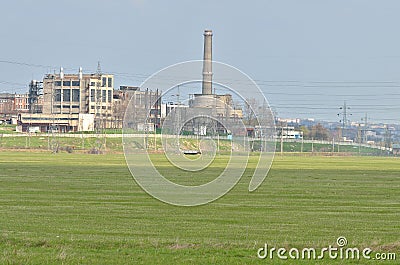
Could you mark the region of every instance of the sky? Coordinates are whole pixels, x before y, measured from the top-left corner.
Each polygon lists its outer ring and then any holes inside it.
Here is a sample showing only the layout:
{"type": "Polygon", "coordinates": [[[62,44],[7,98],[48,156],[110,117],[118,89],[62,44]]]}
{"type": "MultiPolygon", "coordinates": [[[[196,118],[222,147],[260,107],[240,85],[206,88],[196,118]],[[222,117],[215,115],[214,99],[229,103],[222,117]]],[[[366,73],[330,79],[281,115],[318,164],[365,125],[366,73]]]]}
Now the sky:
{"type": "Polygon", "coordinates": [[[400,37],[398,33],[400,0],[315,0],[205,1],[95,0],[35,0],[2,1],[0,21],[1,38],[0,47],[0,92],[26,92],[31,79],[41,80],[45,74],[59,71],[61,66],[69,73],[77,72],[80,66],[85,73],[94,73],[100,60],[103,73],[115,73],[115,86],[124,85],[138,86],[151,74],[170,65],[185,61],[202,59],[204,29],[213,29],[213,60],[235,66],[257,82],[278,117],[287,118],[313,118],[339,122],[340,107],[346,100],[350,120],[357,122],[367,114],[371,122],[400,123],[400,37]]]}

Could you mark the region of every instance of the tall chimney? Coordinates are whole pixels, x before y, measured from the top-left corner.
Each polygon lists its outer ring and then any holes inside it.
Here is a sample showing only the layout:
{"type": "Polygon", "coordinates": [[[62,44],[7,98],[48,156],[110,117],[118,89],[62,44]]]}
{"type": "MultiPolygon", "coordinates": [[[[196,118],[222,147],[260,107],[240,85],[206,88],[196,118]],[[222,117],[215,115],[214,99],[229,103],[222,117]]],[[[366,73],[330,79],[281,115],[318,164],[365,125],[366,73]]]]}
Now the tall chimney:
{"type": "Polygon", "coordinates": [[[212,34],[212,30],[205,30],[204,33],[204,48],[203,67],[203,71],[202,90],[202,94],[204,95],[208,95],[212,94],[212,34]]]}

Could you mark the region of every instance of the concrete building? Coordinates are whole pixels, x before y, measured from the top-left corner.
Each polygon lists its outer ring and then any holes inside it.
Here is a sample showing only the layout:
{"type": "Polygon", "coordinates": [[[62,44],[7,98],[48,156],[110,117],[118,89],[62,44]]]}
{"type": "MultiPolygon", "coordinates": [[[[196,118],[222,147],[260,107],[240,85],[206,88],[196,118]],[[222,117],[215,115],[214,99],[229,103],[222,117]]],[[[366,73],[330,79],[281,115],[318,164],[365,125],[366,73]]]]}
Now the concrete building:
{"type": "Polygon", "coordinates": [[[105,118],[111,116],[113,93],[113,75],[105,74],[83,74],[81,68],[78,74],[64,74],[61,69],[60,74],[47,74],[43,80],[43,114],[76,114],[80,113],[91,114],[100,114],[105,118]]]}
{"type": "Polygon", "coordinates": [[[124,115],[130,101],[131,102],[129,111],[126,115],[132,115],[131,121],[134,123],[129,127],[135,130],[140,131],[159,128],[161,123],[161,112],[162,108],[161,103],[161,93],[158,91],[142,90],[138,87],[128,86],[120,86],[120,89],[114,91],[114,96],[112,120],[112,125],[115,128],[122,128],[124,115]]]}
{"type": "Polygon", "coordinates": [[[220,121],[224,120],[224,122],[240,124],[239,120],[243,118],[243,111],[239,108],[235,108],[233,102],[233,98],[231,94],[217,94],[213,93],[212,50],[212,38],[213,34],[211,30],[204,30],[204,37],[203,61],[202,78],[202,87],[201,94],[194,94],[190,95],[188,108],[182,108],[176,109],[177,114],[176,115],[180,117],[179,119],[184,121],[193,114],[198,117],[190,120],[184,127],[187,132],[191,131],[195,134],[199,134],[199,133],[212,135],[216,133],[223,134],[228,134],[226,128],[222,125],[220,121]],[[208,118],[206,116],[213,117],[213,119],[208,118]],[[202,128],[201,130],[197,128],[202,128]]]}
{"type": "Polygon", "coordinates": [[[201,108],[210,109],[213,115],[218,117],[231,118],[243,118],[242,110],[234,107],[232,96],[231,94],[223,94],[221,95],[213,93],[213,83],[212,79],[213,75],[212,68],[212,37],[213,35],[212,30],[204,30],[203,68],[202,73],[202,94],[196,94],[190,96],[189,103],[189,108],[201,108]]]}
{"type": "Polygon", "coordinates": [[[114,77],[110,74],[94,73],[96,74],[83,74],[81,67],[76,74],[65,74],[62,67],[59,74],[47,74],[41,82],[33,80],[30,85],[29,97],[30,105],[30,114],[20,114],[19,121],[23,132],[31,125],[39,126],[42,132],[48,131],[55,126],[59,126],[65,132],[82,130],[83,128],[90,129],[98,127],[107,128],[111,127],[112,119],[113,93],[114,77]],[[79,124],[87,124],[91,119],[95,124],[92,126],[79,126],[79,124]],[[91,114],[92,118],[88,118],[91,114]]]}
{"type": "Polygon", "coordinates": [[[187,108],[190,106],[179,103],[171,102],[161,103],[161,118],[164,119],[168,116],[168,114],[172,111],[177,108],[187,108]]]}

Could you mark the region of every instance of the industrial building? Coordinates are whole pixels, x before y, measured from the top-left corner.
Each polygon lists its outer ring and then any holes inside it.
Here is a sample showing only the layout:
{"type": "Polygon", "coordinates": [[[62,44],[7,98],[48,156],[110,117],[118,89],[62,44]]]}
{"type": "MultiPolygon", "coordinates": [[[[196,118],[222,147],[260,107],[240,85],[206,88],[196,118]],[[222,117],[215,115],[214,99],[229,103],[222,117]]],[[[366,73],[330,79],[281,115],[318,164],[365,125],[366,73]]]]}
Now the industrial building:
{"type": "Polygon", "coordinates": [[[203,65],[203,69],[202,76],[203,74],[202,85],[202,94],[193,94],[189,100],[189,106],[192,108],[209,108],[213,110],[215,116],[222,117],[231,117],[240,116],[241,111],[234,110],[233,105],[232,95],[228,94],[220,95],[213,93],[212,80],[213,73],[212,70],[212,37],[213,35],[212,30],[204,30],[204,44],[203,65]]]}
{"type": "MultiPolygon", "coordinates": [[[[114,75],[102,73],[99,65],[96,73],[84,74],[81,67],[76,73],[64,73],[64,69],[60,67],[60,72],[45,75],[42,81],[32,80],[29,86],[28,101],[29,113],[19,113],[18,118],[19,123],[18,131],[29,131],[33,126],[36,131],[44,132],[55,131],[61,132],[80,131],[94,131],[99,132],[105,128],[122,128],[125,113],[128,108],[131,117],[127,126],[136,131],[151,131],[159,128],[168,114],[174,109],[179,109],[179,117],[186,121],[185,116],[197,111],[207,116],[228,120],[239,120],[243,118],[242,109],[234,107],[232,95],[228,94],[213,94],[212,71],[212,38],[213,34],[211,30],[204,30],[204,49],[202,93],[190,95],[188,105],[161,102],[161,90],[152,91],[130,86],[120,86],[119,90],[114,90],[114,75]]],[[[228,133],[217,120],[211,121],[200,117],[190,122],[185,129],[194,131],[201,124],[214,132],[228,133]]]]}
{"type": "MultiPolygon", "coordinates": [[[[213,75],[212,68],[212,38],[213,34],[211,30],[204,30],[203,70],[202,73],[202,89],[201,94],[194,94],[190,95],[188,108],[182,108],[182,106],[178,109],[176,109],[179,120],[186,120],[194,114],[199,117],[189,120],[182,129],[189,133],[205,135],[212,134],[226,134],[230,133],[226,129],[221,123],[221,121],[232,123],[243,118],[242,108],[236,108],[233,103],[233,99],[231,94],[217,94],[213,93],[213,83],[212,79],[213,75]]],[[[246,132],[240,132],[243,134],[246,132]]]]}
{"type": "Polygon", "coordinates": [[[81,67],[77,74],[66,74],[61,67],[59,74],[47,74],[41,82],[33,80],[30,84],[29,93],[30,112],[19,114],[19,119],[20,131],[26,131],[30,126],[39,127],[41,132],[46,132],[55,127],[61,132],[65,132],[83,130],[92,130],[97,127],[107,128],[111,127],[112,119],[113,91],[114,77],[110,74],[103,74],[100,72],[92,74],[83,74],[81,67]],[[90,124],[84,127],[83,124],[90,124]],[[90,125],[91,122],[95,124],[90,125]]]}
{"type": "Polygon", "coordinates": [[[161,101],[161,94],[158,90],[152,91],[148,89],[142,90],[138,87],[130,86],[120,86],[120,89],[114,91],[114,98],[112,120],[113,121],[112,125],[116,128],[122,128],[125,112],[129,103],[130,103],[132,107],[129,115],[133,115],[131,120],[134,124],[130,124],[130,128],[139,131],[152,131],[155,129],[160,127],[161,121],[161,112],[162,108],[161,101]]]}

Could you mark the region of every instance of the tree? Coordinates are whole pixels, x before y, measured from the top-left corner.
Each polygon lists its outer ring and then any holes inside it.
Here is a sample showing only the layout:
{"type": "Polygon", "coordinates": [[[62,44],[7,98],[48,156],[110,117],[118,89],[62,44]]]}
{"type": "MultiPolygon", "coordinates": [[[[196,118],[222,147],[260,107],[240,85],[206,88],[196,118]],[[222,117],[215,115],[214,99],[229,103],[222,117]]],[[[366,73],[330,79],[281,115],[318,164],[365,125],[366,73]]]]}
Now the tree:
{"type": "Polygon", "coordinates": [[[299,129],[303,134],[303,138],[305,139],[309,139],[310,133],[309,129],[305,126],[300,126],[299,129]]]}
{"type": "Polygon", "coordinates": [[[254,98],[247,98],[244,103],[243,116],[244,123],[247,125],[254,126],[256,125],[256,119],[257,119],[256,115],[255,111],[256,112],[259,105],[256,99],[254,98]]]}
{"type": "Polygon", "coordinates": [[[318,124],[311,127],[310,136],[312,139],[317,140],[329,140],[329,133],[328,129],[324,127],[319,123],[318,124]]]}

